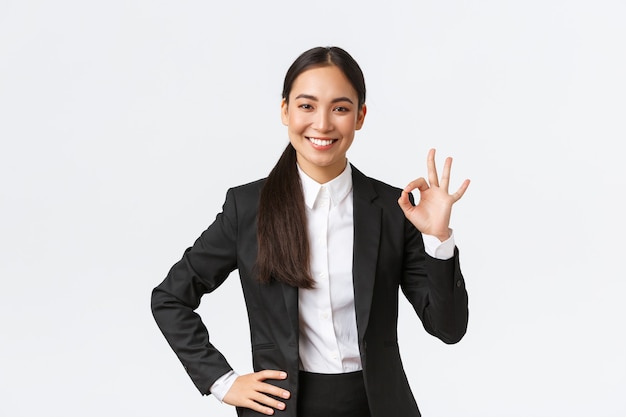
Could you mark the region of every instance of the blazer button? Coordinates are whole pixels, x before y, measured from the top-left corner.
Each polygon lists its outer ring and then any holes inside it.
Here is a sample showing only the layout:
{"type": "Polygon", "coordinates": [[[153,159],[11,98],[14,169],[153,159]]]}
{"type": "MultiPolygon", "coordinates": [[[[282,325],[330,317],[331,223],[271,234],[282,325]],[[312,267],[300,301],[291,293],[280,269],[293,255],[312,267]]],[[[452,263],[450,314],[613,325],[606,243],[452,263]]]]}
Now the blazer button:
{"type": "Polygon", "coordinates": [[[460,288],[462,284],[461,281],[462,280],[458,280],[456,283],[456,286],[460,288]]]}

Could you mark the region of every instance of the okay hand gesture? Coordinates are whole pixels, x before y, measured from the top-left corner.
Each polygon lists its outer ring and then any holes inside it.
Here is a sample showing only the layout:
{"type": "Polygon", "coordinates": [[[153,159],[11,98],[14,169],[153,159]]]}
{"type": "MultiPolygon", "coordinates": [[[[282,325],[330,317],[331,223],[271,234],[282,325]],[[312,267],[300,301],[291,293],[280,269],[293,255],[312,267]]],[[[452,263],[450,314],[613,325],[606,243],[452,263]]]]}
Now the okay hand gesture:
{"type": "Polygon", "coordinates": [[[406,217],[418,230],[424,234],[435,236],[442,242],[450,237],[449,227],[452,205],[462,197],[469,186],[470,180],[466,179],[455,193],[449,194],[448,190],[450,177],[452,158],[446,158],[441,179],[439,180],[435,163],[435,149],[430,149],[427,159],[428,182],[422,177],[412,181],[404,188],[398,202],[406,217]],[[416,189],[419,189],[420,197],[417,205],[410,204],[409,193],[416,189]]]}

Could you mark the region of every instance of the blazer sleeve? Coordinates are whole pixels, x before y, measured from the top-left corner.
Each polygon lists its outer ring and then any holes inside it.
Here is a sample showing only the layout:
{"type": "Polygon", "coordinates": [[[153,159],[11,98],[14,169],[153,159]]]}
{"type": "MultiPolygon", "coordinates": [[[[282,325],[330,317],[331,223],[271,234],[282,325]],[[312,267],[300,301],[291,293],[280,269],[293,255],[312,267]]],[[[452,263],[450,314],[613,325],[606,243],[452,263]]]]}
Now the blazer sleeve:
{"type": "Polygon", "coordinates": [[[192,246],[185,251],[180,261],[173,265],[166,277],[152,292],[151,305],[153,315],[161,331],[196,386],[203,395],[210,395],[210,388],[217,379],[232,369],[223,355],[211,344],[208,332],[200,317],[195,311],[199,305],[202,296],[218,288],[237,266],[237,209],[233,189],[228,192],[222,211],[215,220],[201,235],[192,246]]]}
{"type": "Polygon", "coordinates": [[[448,344],[458,343],[467,331],[468,317],[468,297],[463,276],[460,268],[458,248],[455,247],[453,259],[441,260],[432,257],[425,253],[421,233],[407,220],[405,226],[405,258],[404,272],[401,287],[403,292],[420,318],[426,331],[448,344]]]}

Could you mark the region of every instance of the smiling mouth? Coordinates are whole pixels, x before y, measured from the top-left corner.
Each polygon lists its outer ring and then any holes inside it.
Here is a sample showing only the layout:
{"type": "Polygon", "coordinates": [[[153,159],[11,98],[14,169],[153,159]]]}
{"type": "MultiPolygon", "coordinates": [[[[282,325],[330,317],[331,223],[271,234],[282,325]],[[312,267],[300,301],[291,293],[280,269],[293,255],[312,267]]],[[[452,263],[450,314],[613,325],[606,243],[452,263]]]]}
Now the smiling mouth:
{"type": "Polygon", "coordinates": [[[323,139],[311,137],[306,137],[310,142],[317,146],[328,146],[336,142],[338,140],[336,139],[323,139]]]}

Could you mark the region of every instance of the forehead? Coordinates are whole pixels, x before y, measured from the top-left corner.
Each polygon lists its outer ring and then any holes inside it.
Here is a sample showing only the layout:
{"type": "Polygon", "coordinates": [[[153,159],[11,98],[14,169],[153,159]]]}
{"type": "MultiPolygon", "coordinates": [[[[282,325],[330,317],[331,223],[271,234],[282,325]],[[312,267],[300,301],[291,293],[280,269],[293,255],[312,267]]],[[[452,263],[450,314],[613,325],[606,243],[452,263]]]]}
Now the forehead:
{"type": "Polygon", "coordinates": [[[290,94],[291,98],[296,97],[301,94],[312,95],[320,99],[327,98],[335,98],[341,96],[345,96],[357,99],[357,93],[352,85],[341,69],[336,66],[332,65],[331,66],[315,67],[302,72],[294,81],[290,94]]]}

